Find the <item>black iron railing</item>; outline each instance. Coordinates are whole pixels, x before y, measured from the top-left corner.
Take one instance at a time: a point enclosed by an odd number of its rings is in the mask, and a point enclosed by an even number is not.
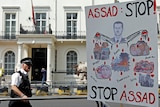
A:
[[[2,32],[2,34],[0,34],[0,40],[14,40],[18,37],[15,35],[25,35],[29,34],[29,35],[33,34],[33,36],[36,34],[38,34],[42,36],[49,34],[56,37],[56,39],[86,39],[86,35],[84,31],[81,31],[77,32],[76,36],[75,34],[73,35],[67,35],[67,32],[65,31],[60,31],[52,32],[52,34],[48,31],[28,31],[20,32],[18,31],[13,34],[12,35],[6,34]]]

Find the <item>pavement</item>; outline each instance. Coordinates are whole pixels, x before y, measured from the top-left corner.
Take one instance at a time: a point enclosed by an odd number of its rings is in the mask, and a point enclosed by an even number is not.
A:
[[[27,98],[30,100],[54,100],[67,99],[87,99],[87,96],[85,95],[76,95],[72,96],[68,95],[60,95],[62,96],[57,95],[43,96],[38,96],[32,95],[34,96]],[[0,96],[0,101],[4,101],[15,100],[19,100],[22,98],[10,98],[10,96]]]

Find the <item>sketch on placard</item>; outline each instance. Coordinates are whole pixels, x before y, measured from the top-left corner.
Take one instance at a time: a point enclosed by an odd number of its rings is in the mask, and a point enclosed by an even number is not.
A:
[[[105,60],[109,59],[110,51],[110,50],[108,46],[108,42],[103,42],[102,45],[97,42],[96,44],[95,42],[94,53],[93,51],[94,55],[94,58],[98,60]]]
[[[101,33],[97,32],[94,37],[95,39],[99,40],[103,40],[108,42],[111,46],[112,49],[112,46],[116,43],[123,44],[121,43],[126,43],[128,46],[128,43],[132,41],[134,39],[139,36],[141,36],[141,37],[146,39],[148,36],[148,31],[146,30],[140,30],[126,37],[124,37],[122,36],[123,28],[123,22],[119,21],[116,21],[116,23],[115,21],[113,25],[114,37],[112,37],[112,38]]]
[[[87,53],[88,57],[87,57],[89,65],[88,69],[89,69],[90,73],[88,73],[88,77],[91,78],[89,82],[89,92],[88,99],[95,100],[103,101],[105,100],[113,102],[125,102],[123,103],[142,105],[151,107],[157,105],[157,85],[158,81],[157,77],[157,56],[158,58],[157,49],[157,41],[155,37],[157,33],[155,28],[156,28],[155,24],[157,23],[155,15],[150,13],[155,9],[150,8],[149,14],[139,14],[137,11],[145,10],[143,11],[147,13],[147,8],[144,8],[141,4],[145,4],[150,3],[143,0],[135,5],[143,7],[140,8],[132,6],[137,2],[131,2],[124,4],[120,4],[96,6],[87,7],[86,15],[87,29],[87,49],[88,47]],[[104,9],[108,8],[109,12],[105,18],[104,12],[100,12]],[[115,92],[114,96],[108,96],[112,94],[106,94],[104,90],[109,89],[107,92]],[[112,9],[112,5],[115,10],[117,9],[117,13],[114,17],[113,14],[115,12],[109,11]],[[142,100],[137,101],[137,97]],[[153,7],[153,3],[151,0],[150,2]],[[102,91],[98,91],[99,87]],[[133,26],[137,24],[139,26]],[[112,17],[107,16],[109,15],[112,16]],[[100,97],[103,95],[105,97]]]
[[[154,72],[154,63],[152,62],[142,60],[136,63],[134,68],[134,72],[138,72],[143,73],[150,74]]]
[[[146,87],[153,87],[154,85],[154,78],[153,80],[149,74],[144,74],[140,73],[139,76],[139,82],[141,86]]]
[[[129,69],[129,54],[127,53],[122,53],[118,56],[120,57],[116,57],[112,62],[111,65],[113,70],[116,71],[128,71]]]
[[[97,67],[95,73],[97,78],[100,79],[109,79],[110,78],[112,74],[112,70],[110,66],[108,65],[101,65]]]
[[[94,58],[98,60],[100,60],[101,56],[101,47],[99,43],[95,43],[94,52]]]
[[[110,51],[109,47],[108,46],[108,42],[104,42],[102,43],[101,54],[101,60],[105,60],[109,59]]]
[[[132,44],[130,47],[130,52],[132,56],[144,56],[149,55],[149,47],[145,41],[139,41],[135,44]]]

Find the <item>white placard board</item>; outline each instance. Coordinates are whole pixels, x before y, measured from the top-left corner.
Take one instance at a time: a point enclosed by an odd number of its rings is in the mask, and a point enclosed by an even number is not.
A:
[[[85,7],[86,17],[87,44],[87,68],[88,90],[88,94],[87,96],[88,100],[105,101],[109,102],[122,103],[152,107],[158,107],[158,58],[157,35],[157,26],[156,5],[155,0],[135,0],[137,1],[132,1],[120,3],[107,4],[101,5],[87,6]]]

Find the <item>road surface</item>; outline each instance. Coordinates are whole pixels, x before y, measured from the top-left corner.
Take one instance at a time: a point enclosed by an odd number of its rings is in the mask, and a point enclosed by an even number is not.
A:
[[[97,107],[97,103],[94,101],[90,101],[86,99],[80,98],[79,100],[76,96],[77,99],[71,99],[73,98],[69,99],[64,98],[66,99],[56,99],[42,100],[43,99],[36,100],[32,100],[30,101],[33,107]],[[143,106],[139,106],[124,104],[123,105],[116,103],[108,103],[108,106],[106,107],[145,107]],[[8,107],[8,101],[1,101],[0,106],[1,107]],[[160,99],[159,101],[159,106],[160,104]],[[2,98],[1,96],[0,99]],[[99,107],[101,107],[100,105]]]

